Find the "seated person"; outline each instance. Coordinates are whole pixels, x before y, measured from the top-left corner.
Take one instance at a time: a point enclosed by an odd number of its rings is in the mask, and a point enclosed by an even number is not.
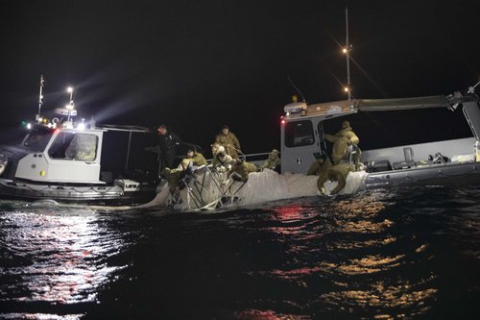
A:
[[[332,164],[330,160],[325,153],[320,154],[316,153],[315,156],[318,159],[312,163],[307,173],[307,175],[314,175],[321,176],[326,170],[332,166]]]
[[[328,180],[333,181],[337,181],[338,185],[332,190],[330,194],[334,195],[340,192],[346,185],[346,179],[349,173],[355,171],[354,167],[347,163],[342,163],[331,167],[324,172],[318,179],[317,184],[319,190],[324,196],[326,193],[324,186],[324,183]]]
[[[228,174],[229,178],[231,176],[233,180],[238,181],[247,182],[249,173],[256,172],[257,168],[253,163],[249,163],[240,159],[235,159],[237,160],[234,160],[233,164]]]
[[[279,152],[277,149],[273,149],[270,153],[267,160],[261,165],[260,170],[266,169],[270,169],[276,171],[276,172],[280,172],[281,160],[279,156]]]

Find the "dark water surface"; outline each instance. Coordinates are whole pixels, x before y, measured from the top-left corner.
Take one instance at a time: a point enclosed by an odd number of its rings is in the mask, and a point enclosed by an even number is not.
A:
[[[277,202],[261,208],[217,213],[174,213],[156,210],[119,212],[92,209],[62,208],[46,205],[36,206],[4,201],[0,206],[0,318],[11,319],[311,319],[478,319],[480,312],[480,188],[416,188],[393,191],[379,191],[334,198],[314,198]]]

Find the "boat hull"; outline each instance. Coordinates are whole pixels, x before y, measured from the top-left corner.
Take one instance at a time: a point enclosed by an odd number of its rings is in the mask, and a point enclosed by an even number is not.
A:
[[[37,201],[42,200],[53,200],[58,202],[69,203],[99,204],[112,205],[126,205],[143,204],[153,199],[156,195],[155,188],[150,186],[142,186],[141,191],[124,192],[120,186],[116,185],[105,186],[97,185],[65,185],[53,184],[47,185],[21,181],[16,181],[4,179],[0,179],[0,198],[11,200]]]
[[[433,165],[426,167],[419,167],[408,169],[397,170],[374,173],[369,174],[365,182],[365,189],[391,188],[412,185],[464,186],[465,185],[480,184],[480,163],[449,164],[442,165]]]

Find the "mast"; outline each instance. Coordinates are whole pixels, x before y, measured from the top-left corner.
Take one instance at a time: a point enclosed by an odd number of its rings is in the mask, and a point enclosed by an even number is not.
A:
[[[38,112],[36,116],[36,117],[37,122],[40,118],[41,112],[41,108],[43,104],[43,94],[44,78],[42,74],[40,77],[40,84],[39,95],[38,108]]]
[[[346,53],[346,58],[347,78],[347,85],[344,90],[347,91],[349,104],[351,105],[351,89],[350,84],[351,86],[350,77],[350,50],[351,50],[349,42],[349,31],[348,10],[348,5],[345,9],[346,33],[346,46],[344,50],[345,55]]]

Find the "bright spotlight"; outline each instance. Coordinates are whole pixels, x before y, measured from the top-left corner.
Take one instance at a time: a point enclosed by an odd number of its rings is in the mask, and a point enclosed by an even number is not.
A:
[[[72,93],[73,92],[73,88],[72,87],[68,87],[67,90],[68,93]]]

